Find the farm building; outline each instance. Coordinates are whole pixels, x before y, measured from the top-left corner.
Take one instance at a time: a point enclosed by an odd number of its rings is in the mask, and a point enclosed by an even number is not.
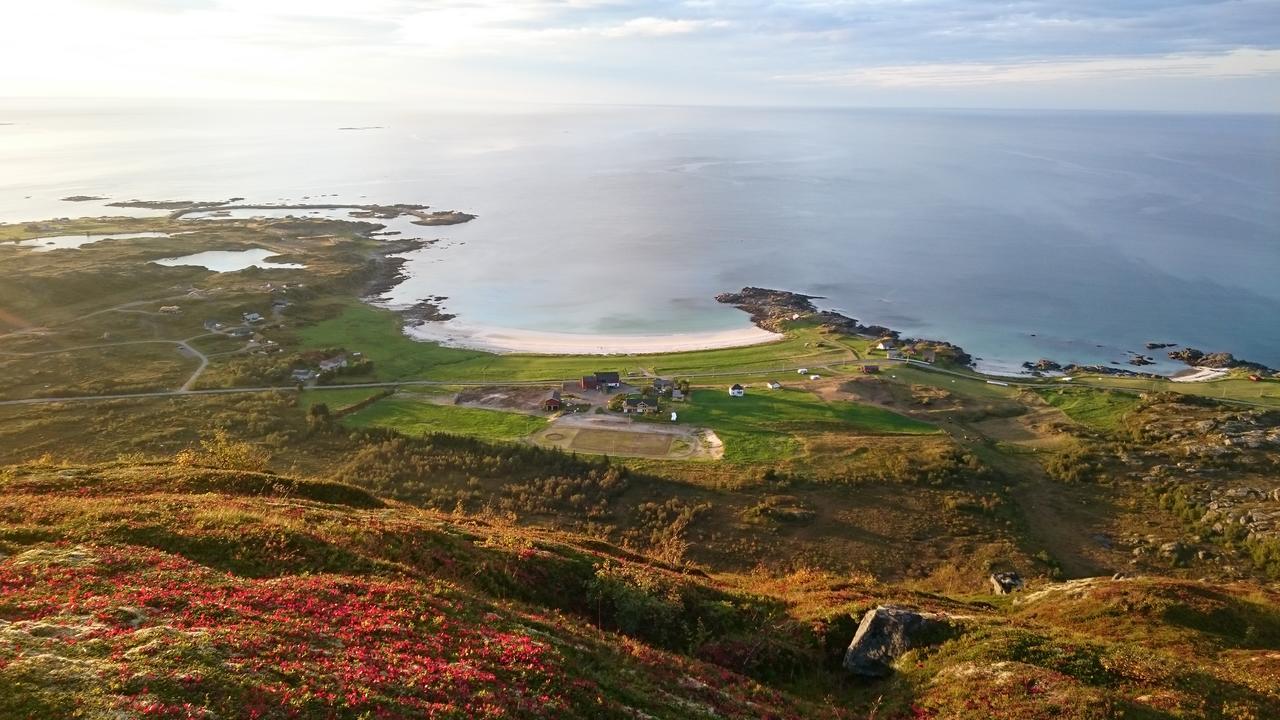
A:
[[[582,390],[592,390],[597,389],[598,384],[595,375],[589,375],[581,377],[580,385]]]
[[[655,378],[653,381],[653,385],[654,389],[659,395],[671,393],[675,388],[675,383],[671,380],[663,378]]]
[[[545,411],[560,411],[563,407],[563,403],[561,393],[559,390],[553,390],[543,401],[542,406]]]
[[[608,389],[617,388],[621,385],[619,372],[596,372],[594,375],[597,385],[601,388]]]
[[[333,372],[348,366],[348,361],[346,355],[339,355],[322,361],[318,365],[321,372]]]
[[[638,413],[643,414],[656,413],[659,409],[658,405],[656,401],[641,397],[642,398],[627,398],[624,400],[622,410],[624,414]]]
[[[745,388],[740,384],[735,384],[730,387],[729,392],[730,397],[743,397],[745,394]]]

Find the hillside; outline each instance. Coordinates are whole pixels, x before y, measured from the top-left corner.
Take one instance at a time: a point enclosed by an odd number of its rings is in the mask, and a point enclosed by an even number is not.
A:
[[[1280,702],[1280,593],[1253,582],[1214,583],[1155,577],[1038,582],[1021,595],[946,597],[852,575],[803,570],[790,573],[713,574],[687,564],[667,564],[579,534],[516,526],[500,518],[433,511],[389,501],[342,483],[205,467],[187,457],[176,462],[12,466],[0,472],[0,718],[616,717],[620,718],[903,717],[923,718],[1276,717]],[[886,603],[938,614],[947,629],[897,658],[888,679],[864,680],[841,670],[840,660],[864,612]]]

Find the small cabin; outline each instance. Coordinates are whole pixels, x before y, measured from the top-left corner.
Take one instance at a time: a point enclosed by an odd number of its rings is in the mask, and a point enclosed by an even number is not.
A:
[[[348,366],[348,361],[346,355],[339,355],[325,360],[322,360],[319,364],[319,368],[321,372],[334,372]]]
[[[670,394],[675,389],[675,385],[674,381],[664,378],[655,378],[653,381],[653,388],[659,395]]]
[[[873,365],[862,365],[862,372],[865,374],[878,374],[880,371],[880,366],[871,364]]]
[[[875,349],[878,350],[886,351],[894,349],[896,346],[895,342],[891,339],[882,339],[875,344]]]
[[[730,387],[729,392],[730,397],[743,397],[745,394],[745,388],[740,384],[735,384]]]
[[[781,382],[775,381],[769,381],[767,384],[768,389],[773,390],[778,390],[782,388]]]
[[[553,390],[542,402],[543,410],[550,412],[558,411],[563,408],[563,402],[560,390]]]

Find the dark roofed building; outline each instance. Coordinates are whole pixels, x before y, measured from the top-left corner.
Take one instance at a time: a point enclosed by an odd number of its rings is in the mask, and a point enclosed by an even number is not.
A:
[[[618,372],[595,372],[595,379],[598,385],[608,388],[620,387],[620,376]]]
[[[625,414],[634,413],[653,413],[658,412],[659,408],[657,401],[642,397],[638,398],[632,397],[624,399],[623,406],[623,411]]]
[[[590,375],[581,377],[581,388],[585,390],[593,390],[597,388],[598,384],[596,377],[593,375]]]

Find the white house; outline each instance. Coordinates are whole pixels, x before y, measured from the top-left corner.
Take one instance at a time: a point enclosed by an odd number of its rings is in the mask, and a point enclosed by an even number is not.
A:
[[[891,350],[895,348],[895,343],[890,339],[882,339],[875,345],[875,349],[884,351]]]
[[[743,397],[745,393],[744,387],[740,384],[735,384],[730,387],[729,392],[730,397]]]
[[[774,381],[769,381],[767,384],[768,389],[772,390],[776,390],[781,389],[782,386],[780,382]]]

